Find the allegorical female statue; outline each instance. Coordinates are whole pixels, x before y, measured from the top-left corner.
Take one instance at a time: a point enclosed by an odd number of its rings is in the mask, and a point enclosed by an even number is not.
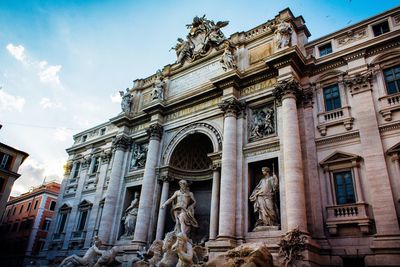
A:
[[[137,218],[139,203],[139,193],[135,191],[134,198],[130,205],[125,211],[125,215],[122,219],[124,220],[124,223],[125,231],[123,236],[132,236],[134,233]]]
[[[274,226],[279,225],[279,220],[277,204],[276,195],[279,190],[279,182],[277,176],[274,174],[271,175],[271,170],[267,167],[263,167],[262,172],[264,176],[260,181],[253,191],[249,199],[254,205],[254,211],[258,214],[258,218],[255,226]]]

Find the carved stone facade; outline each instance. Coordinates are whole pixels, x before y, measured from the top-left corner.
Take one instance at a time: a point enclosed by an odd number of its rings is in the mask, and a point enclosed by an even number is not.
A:
[[[171,254],[176,262],[186,263],[195,262],[195,252],[208,251],[209,264],[226,256],[223,252],[242,253],[242,247],[263,243],[262,253],[268,248],[275,266],[355,266],[395,266],[399,262],[400,174],[400,41],[399,7],[310,42],[306,41],[310,35],[302,16],[295,17],[289,9],[283,10],[274,18],[255,28],[226,36],[221,32],[228,22],[214,22],[204,17],[195,17],[188,27],[188,36],[176,45],[177,60],[149,77],[137,80],[123,95],[127,100],[122,112],[105,123],[74,136],[75,143],[67,150],[69,157],[55,218],[43,254],[52,263],[70,254],[81,254],[91,247],[93,238],[97,236],[117,252],[116,259],[128,267],[138,260],[144,247],[157,252],[161,242],[180,251]],[[179,188],[181,180],[186,180],[191,191],[177,192],[184,207],[174,204],[162,206]],[[131,211],[136,222],[125,229],[126,210]],[[389,31],[378,35],[374,30],[380,23],[387,24]],[[158,251],[153,261],[160,261],[166,254]],[[191,209],[190,216],[181,215],[180,208]],[[141,197],[133,206],[135,194]],[[175,218],[182,220],[177,228]]]

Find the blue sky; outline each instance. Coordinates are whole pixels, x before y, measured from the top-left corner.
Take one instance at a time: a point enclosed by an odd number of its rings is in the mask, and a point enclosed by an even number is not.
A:
[[[289,6],[295,16],[302,15],[312,35],[310,41],[399,5],[400,1],[383,0],[377,1],[344,0],[330,1],[208,1],[136,1],[132,0],[122,1],[72,1],[60,0],[54,1],[0,0],[0,123],[4,125],[0,132],[0,141],[28,152],[30,156],[20,169],[21,176],[15,184],[12,195],[19,194],[41,183],[46,175],[48,180],[62,178],[62,165],[67,160],[66,148],[72,145],[72,135],[78,132],[106,121],[120,112],[117,92],[131,86],[134,79],[147,77],[163,66],[175,62],[175,52],[168,50],[176,44],[176,39],[187,34],[185,25],[191,22],[194,16],[206,14],[212,20],[230,20],[229,25],[223,29],[226,36],[238,31],[246,31],[274,17],[281,10]]]

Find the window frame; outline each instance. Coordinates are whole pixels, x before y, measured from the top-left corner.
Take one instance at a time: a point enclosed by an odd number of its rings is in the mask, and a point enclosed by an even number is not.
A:
[[[386,19],[381,21],[380,21],[372,25],[371,24],[371,29],[374,37],[377,37],[385,34],[391,32],[391,28],[388,20]],[[377,27],[382,25],[385,24],[387,25],[387,31],[384,32],[380,31],[380,33],[376,34],[375,29],[375,27]],[[381,28],[382,30],[382,27]]]
[[[322,87],[322,95],[324,103],[324,112],[329,112],[343,108],[340,89],[339,83],[332,83],[334,84],[329,84]],[[333,98],[329,99],[330,103],[331,101],[332,108],[328,110],[327,100],[326,98],[326,94],[325,92],[329,89],[331,90],[330,94],[332,95],[332,88],[336,88],[337,90],[338,95],[337,99],[339,100],[339,107],[336,107]]]
[[[395,69],[398,68],[399,70],[399,72],[397,74],[400,76],[400,68],[400,64],[398,64],[382,69],[382,71],[383,77],[386,91],[386,95],[392,95],[400,93],[400,77],[398,79],[396,79],[396,74]],[[396,87],[396,92],[390,93],[389,92],[389,87],[386,74],[385,72],[389,70],[391,70],[391,72],[394,77],[395,78],[391,81],[389,82],[394,82],[394,83]]]
[[[333,49],[332,42],[328,42],[323,44],[317,47],[318,51],[319,58],[320,57],[324,57],[333,53]],[[327,51],[326,48],[330,48],[330,51]]]
[[[340,205],[353,204],[357,203],[356,198],[355,182],[354,179],[353,170],[351,169],[340,169],[332,172],[332,177],[335,193],[334,191],[335,201],[336,205]],[[351,188],[353,196],[353,200],[351,201],[347,201],[347,199],[345,203],[340,203],[339,199],[339,191],[337,181],[337,176],[335,175],[342,174],[344,173],[348,173],[352,176],[350,178],[351,180]],[[347,188],[344,189],[346,196],[346,198],[348,197],[347,192]],[[345,186],[347,185],[345,184],[344,184]]]

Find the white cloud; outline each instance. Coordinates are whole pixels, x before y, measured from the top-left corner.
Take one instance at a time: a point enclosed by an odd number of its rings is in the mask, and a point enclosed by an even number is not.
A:
[[[121,101],[121,97],[119,92],[115,92],[115,93],[114,95],[110,95],[111,102],[114,103],[120,103]]]
[[[11,43],[9,43],[6,47],[6,48],[11,55],[15,57],[18,61],[25,63],[27,63],[26,60],[25,48],[21,45],[18,45],[16,46]]]
[[[60,127],[62,128],[57,128],[54,134],[54,136],[55,140],[60,141],[66,141],[67,139],[72,137],[72,132],[71,130],[64,127]]]
[[[5,91],[1,90],[1,86],[0,88],[0,110],[18,110],[16,111],[22,112],[24,106],[26,102],[24,98],[19,96],[15,96],[7,93]]]
[[[55,102],[50,100],[49,98],[43,97],[40,102],[40,106],[44,109],[51,109],[64,108],[63,104],[60,102]]]
[[[51,83],[56,85],[60,85],[59,73],[62,67],[61,65],[48,65],[48,61],[40,61],[38,65],[39,67],[39,71],[38,75],[41,81],[45,83]]]

